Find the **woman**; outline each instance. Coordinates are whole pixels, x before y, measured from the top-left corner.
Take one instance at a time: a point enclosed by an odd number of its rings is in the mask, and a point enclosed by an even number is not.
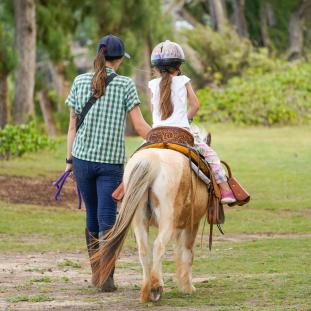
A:
[[[86,208],[86,227],[85,232],[89,256],[92,256],[100,245],[97,241],[103,237],[106,231],[112,227],[116,218],[116,205],[111,196],[112,193],[121,181],[123,173],[123,164],[125,160],[124,127],[127,114],[129,115],[136,131],[141,137],[145,137],[150,128],[142,116],[139,106],[140,102],[134,82],[130,78],[115,74],[122,62],[124,56],[130,58],[124,49],[124,45],[121,39],[112,35],[106,35],[99,41],[98,52],[94,62],[94,72],[80,75],[75,78],[69,95],[65,103],[71,108],[67,144],[66,170],[73,170],[78,187],[81,192]],[[83,108],[89,100],[92,95],[97,99],[87,113],[81,126],[77,129],[77,118],[81,113]],[[106,282],[100,286],[102,291],[116,291],[112,274]],[[93,264],[92,269],[92,283],[95,284],[95,268]],[[106,85],[106,78],[112,74],[114,78]]]

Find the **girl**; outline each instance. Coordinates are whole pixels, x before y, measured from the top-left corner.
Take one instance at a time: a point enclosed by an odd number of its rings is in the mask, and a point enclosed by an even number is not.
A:
[[[123,170],[123,164],[125,159],[124,126],[127,114],[129,114],[135,129],[140,136],[144,138],[151,127],[143,119],[139,106],[140,102],[134,82],[130,78],[115,74],[121,64],[124,56],[129,57],[125,52],[123,43],[121,39],[112,35],[108,35],[99,40],[98,52],[94,62],[94,72],[82,74],[76,77],[74,81],[66,103],[71,108],[67,142],[66,171],[73,169],[78,187],[81,192],[86,208],[86,239],[89,255],[92,256],[105,241],[98,242],[113,225],[116,218],[116,205],[111,196],[113,191],[122,180]],[[81,126],[77,131],[76,122],[77,115],[81,115],[83,108],[89,100],[92,95],[96,100],[87,113]],[[103,291],[115,291],[115,287],[112,273],[105,283],[100,285]],[[92,266],[92,283],[96,284],[95,273],[96,267]]]
[[[151,98],[153,121],[153,127],[162,126],[170,126],[181,127],[190,130],[190,124],[199,109],[199,103],[197,98],[190,83],[190,79],[186,75],[181,75],[180,66],[185,61],[183,49],[177,43],[167,40],[158,44],[152,52],[151,58],[151,62],[161,77],[150,81],[148,85],[151,91]],[[198,135],[195,135],[195,144],[199,151],[211,165],[212,171],[220,188],[222,196],[221,203],[226,204],[232,203],[236,201],[227,181],[226,177],[218,156],[214,150],[202,141]],[[187,98],[191,107],[187,112]]]

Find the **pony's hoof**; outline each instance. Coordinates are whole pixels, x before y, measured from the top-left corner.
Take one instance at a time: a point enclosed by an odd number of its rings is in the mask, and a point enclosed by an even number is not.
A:
[[[163,287],[161,286],[157,286],[159,287],[155,287],[151,289],[150,294],[150,300],[154,302],[156,302],[160,300],[162,296],[163,291]]]
[[[182,288],[180,289],[182,293],[187,294],[192,294],[196,292],[196,288],[192,285],[188,288]]]
[[[140,294],[140,302],[142,303],[146,303],[150,301],[149,288],[143,288]]]

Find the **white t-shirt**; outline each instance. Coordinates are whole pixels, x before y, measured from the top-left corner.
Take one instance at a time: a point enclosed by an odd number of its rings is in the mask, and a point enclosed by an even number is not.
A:
[[[182,75],[180,76],[175,76],[172,78],[171,91],[171,100],[174,108],[173,112],[171,116],[165,120],[161,120],[160,107],[159,108],[160,98],[160,84],[161,78],[154,79],[148,82],[148,86],[150,89],[152,94],[151,103],[153,107],[153,127],[164,126],[189,127],[189,122],[187,116],[187,91],[185,86],[190,80],[186,75]]]

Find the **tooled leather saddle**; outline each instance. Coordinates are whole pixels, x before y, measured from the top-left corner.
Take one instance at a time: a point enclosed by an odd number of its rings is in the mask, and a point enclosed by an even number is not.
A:
[[[154,143],[173,143],[187,145],[193,147],[194,147],[194,138],[192,134],[187,130],[183,128],[176,127],[170,126],[161,126],[159,127],[153,128],[147,135],[146,139],[147,143],[151,144]]]

